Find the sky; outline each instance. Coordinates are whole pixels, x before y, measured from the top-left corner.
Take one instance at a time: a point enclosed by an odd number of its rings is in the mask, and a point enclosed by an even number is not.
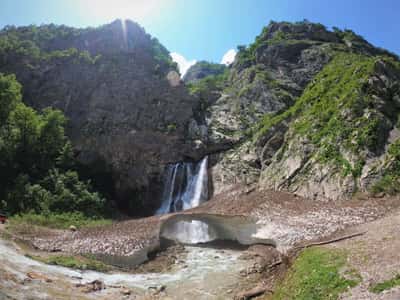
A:
[[[7,25],[22,25],[52,23],[79,27],[96,26],[108,23],[118,18],[131,19],[143,26],[147,32],[156,37],[172,53],[175,60],[179,63],[182,70],[197,60],[228,63],[233,59],[237,45],[248,45],[270,21],[300,21],[304,19],[314,22],[320,22],[328,27],[350,28],[373,44],[400,54],[400,0],[273,0],[108,0],[0,0],[0,27]]]

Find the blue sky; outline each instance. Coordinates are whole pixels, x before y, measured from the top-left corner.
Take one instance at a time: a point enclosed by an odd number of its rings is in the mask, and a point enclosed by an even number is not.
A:
[[[230,49],[235,49],[237,45],[250,43],[266,24],[271,20],[278,20],[297,21],[305,19],[341,28],[349,28],[360,34],[375,45],[386,48],[400,55],[400,0],[336,0],[332,1],[310,0],[123,0],[0,0],[0,27],[9,24],[20,25],[50,23],[63,24],[80,27],[95,26],[110,22],[117,18],[130,18],[140,23],[151,34],[156,37],[172,52],[177,52],[189,60],[199,60],[203,59],[216,62],[220,62],[223,55]]]

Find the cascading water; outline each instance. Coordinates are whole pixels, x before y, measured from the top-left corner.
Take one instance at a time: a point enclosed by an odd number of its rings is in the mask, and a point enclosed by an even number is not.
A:
[[[196,207],[208,199],[208,174],[207,170],[208,164],[208,157],[205,157],[198,163],[181,162],[168,166],[165,173],[162,203],[161,207],[157,210],[156,214],[163,214],[180,211]],[[199,221],[193,221],[189,222],[183,221],[178,223],[171,229],[170,236],[174,236],[178,241],[186,243],[196,243],[207,242],[213,240],[215,235],[206,224]]]
[[[156,214],[162,214],[180,211],[196,207],[200,204],[208,199],[208,176],[207,172],[208,162],[208,157],[205,157],[198,163],[180,162],[167,167],[164,177],[164,188],[161,207],[157,210]]]

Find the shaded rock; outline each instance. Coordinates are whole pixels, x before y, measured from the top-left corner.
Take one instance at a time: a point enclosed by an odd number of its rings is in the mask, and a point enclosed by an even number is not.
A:
[[[1,32],[0,36],[11,34],[31,42],[40,49],[41,57],[28,54],[22,58],[12,54],[12,49],[0,57],[0,72],[15,73],[18,80],[23,86],[24,101],[39,110],[50,106],[62,110],[69,120],[67,132],[73,143],[77,158],[83,166],[84,173],[94,178],[93,184],[96,188],[115,199],[119,207],[127,213],[133,214],[150,215],[157,208],[162,186],[161,174],[166,163],[182,160],[187,157],[198,157],[193,148],[191,136],[187,136],[187,127],[198,104],[198,99],[190,96],[180,81],[179,75],[168,51],[137,24],[131,21],[117,21],[97,28],[76,29],[64,26],[46,25],[35,27],[13,27]],[[34,33],[37,32],[49,32],[50,38],[40,38],[44,35]]]

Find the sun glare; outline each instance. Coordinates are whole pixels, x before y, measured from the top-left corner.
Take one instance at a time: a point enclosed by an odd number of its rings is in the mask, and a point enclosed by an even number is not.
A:
[[[82,4],[82,9],[83,9],[94,17],[98,19],[107,19],[111,20],[116,19],[131,19],[135,21],[142,21],[160,12],[161,8],[167,1],[159,0],[112,0],[114,1],[106,0],[83,0],[79,2]]]

